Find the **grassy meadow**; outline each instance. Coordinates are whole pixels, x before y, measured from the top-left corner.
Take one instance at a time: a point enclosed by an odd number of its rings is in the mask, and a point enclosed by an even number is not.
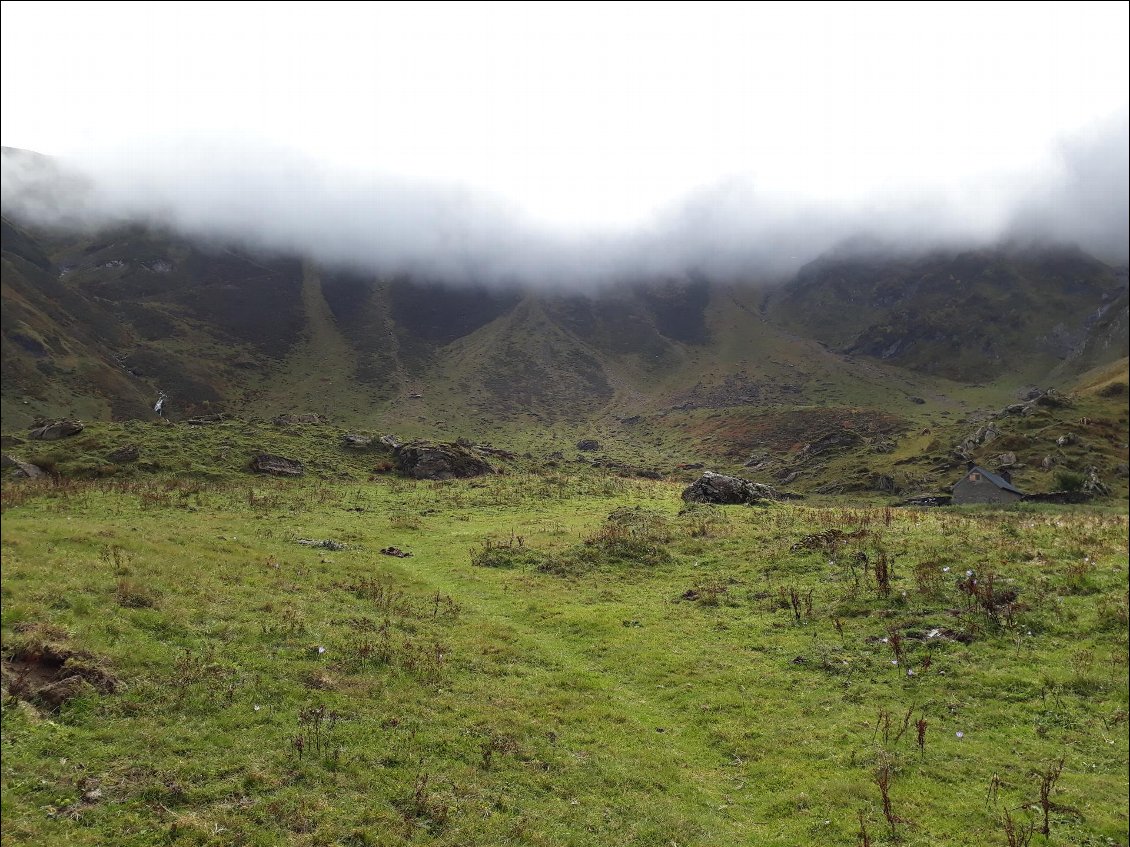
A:
[[[1124,507],[906,510],[828,500],[752,507],[684,506],[680,483],[622,478],[596,471],[545,467],[473,480],[423,483],[385,475],[332,480],[212,479],[158,473],[82,481],[3,483],[3,636],[6,688],[3,704],[3,844],[144,845],[880,845],[1127,845],[1127,519]],[[31,684],[51,661],[82,678],[75,695],[53,707]]]

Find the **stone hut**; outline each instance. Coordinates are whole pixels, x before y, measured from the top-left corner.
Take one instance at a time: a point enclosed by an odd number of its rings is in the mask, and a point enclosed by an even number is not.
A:
[[[952,504],[989,503],[1009,503],[1021,500],[1025,495],[1012,484],[1007,476],[995,474],[979,466],[974,466],[967,470],[963,478],[954,485],[952,491]]]

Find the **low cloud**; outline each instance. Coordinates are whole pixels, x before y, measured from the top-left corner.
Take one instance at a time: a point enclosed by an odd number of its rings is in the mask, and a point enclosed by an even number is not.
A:
[[[449,283],[584,290],[617,282],[678,275],[692,269],[716,278],[752,282],[777,281],[845,239],[863,236],[902,251],[946,246],[978,246],[1004,239],[1075,243],[1107,262],[1124,263],[1128,257],[1128,134],[1126,114],[1061,143],[1053,163],[1039,173],[998,175],[944,190],[889,189],[833,205],[763,193],[748,180],[733,179],[697,189],[632,231],[585,233],[534,226],[502,199],[456,186],[334,170],[292,154],[255,145],[159,143],[128,154],[55,160],[19,151],[4,150],[2,182],[3,215],[40,226],[85,230],[134,223],[166,228],[185,236],[296,255],[377,275],[406,274]]]

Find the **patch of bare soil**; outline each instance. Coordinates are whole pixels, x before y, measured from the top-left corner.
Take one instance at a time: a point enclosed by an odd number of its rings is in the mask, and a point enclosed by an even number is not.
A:
[[[104,660],[87,651],[71,646],[66,630],[48,624],[27,623],[16,626],[17,637],[4,647],[0,668],[4,690],[11,696],[53,712],[71,699],[93,692],[104,695],[115,693],[120,683]]]

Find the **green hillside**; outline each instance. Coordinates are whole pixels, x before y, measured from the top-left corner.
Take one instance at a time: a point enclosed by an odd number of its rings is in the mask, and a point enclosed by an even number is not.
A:
[[[678,484],[555,467],[442,483],[365,476],[311,429],[256,436],[309,460],[306,480],[255,480],[242,473],[244,429],[227,424],[181,433],[201,467],[184,467],[143,442],[148,469],[113,479],[3,483],[3,844],[228,845],[716,845],[1005,845],[1007,827],[1027,833],[1049,821],[1049,845],[1126,843],[1126,518],[1123,509],[898,510],[848,503],[685,508]],[[114,438],[144,437],[129,425]]]

